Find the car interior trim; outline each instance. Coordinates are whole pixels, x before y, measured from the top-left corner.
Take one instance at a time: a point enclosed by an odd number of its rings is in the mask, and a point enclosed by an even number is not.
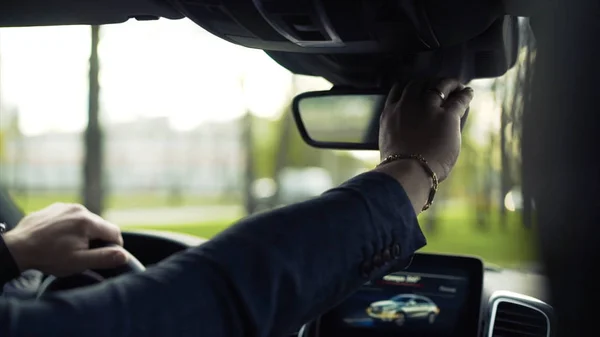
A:
[[[490,296],[488,308],[490,308],[487,322],[489,322],[486,327],[485,331],[487,331],[487,337],[493,337],[493,334],[495,322],[499,304],[504,302],[523,306],[541,313],[546,318],[547,332],[546,337],[551,337],[551,320],[549,315],[545,311],[552,312],[552,307],[543,301],[533,297],[509,291],[500,290],[495,292]]]

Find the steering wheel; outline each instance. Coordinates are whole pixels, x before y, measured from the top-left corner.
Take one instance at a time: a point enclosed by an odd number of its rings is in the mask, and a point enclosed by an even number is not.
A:
[[[37,292],[36,298],[40,298],[45,295],[53,292],[71,289],[88,286],[102,282],[107,279],[131,272],[140,272],[146,269],[142,263],[137,258],[127,251],[125,251],[128,256],[128,262],[121,266],[110,269],[100,270],[87,270],[81,273],[65,277],[58,277],[50,275],[44,279]],[[90,249],[104,247],[116,246],[117,245],[98,241],[90,241]]]

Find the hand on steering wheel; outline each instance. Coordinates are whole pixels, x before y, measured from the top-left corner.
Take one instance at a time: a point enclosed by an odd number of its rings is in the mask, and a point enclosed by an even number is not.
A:
[[[51,275],[44,280],[38,290],[37,297],[38,299],[47,294],[57,291],[72,289],[91,285],[99,283],[107,279],[131,272],[140,272],[145,270],[144,265],[136,258],[127,251],[121,248],[126,253],[128,258],[126,263],[116,267],[108,269],[104,269],[86,270],[78,274],[62,277],[58,277]],[[105,247],[117,246],[117,245],[100,241],[92,241],[90,244],[90,249],[95,249]]]
[[[82,205],[74,204],[56,203],[39,211],[31,213],[22,219],[14,229],[2,236],[20,272],[30,269],[35,269],[47,274],[58,276],[65,276],[79,273],[88,269],[105,269],[119,266],[127,262],[127,254],[122,250],[123,240],[119,227],[105,220],[99,216],[89,211]],[[116,245],[93,249],[89,249],[91,240],[102,240]]]

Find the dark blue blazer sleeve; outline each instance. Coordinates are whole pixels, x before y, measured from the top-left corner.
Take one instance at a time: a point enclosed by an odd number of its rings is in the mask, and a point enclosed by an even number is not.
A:
[[[368,280],[407,266],[415,250],[425,245],[425,239],[419,227],[409,199],[398,182],[384,174],[371,172],[359,176],[313,200],[246,218],[206,243],[173,256],[141,273],[125,275],[95,286],[52,295],[39,301],[0,300],[0,336],[113,336],[212,336],[283,336],[340,302]]]

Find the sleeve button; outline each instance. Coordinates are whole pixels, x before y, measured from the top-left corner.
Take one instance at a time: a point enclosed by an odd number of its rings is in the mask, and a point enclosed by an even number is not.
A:
[[[369,277],[372,271],[372,265],[370,261],[365,261],[361,264],[360,269],[360,273],[362,277],[367,278]]]
[[[387,248],[382,252],[382,256],[384,263],[386,263],[392,260],[392,256],[391,252],[389,248]]]
[[[381,267],[383,264],[383,260],[381,255],[379,254],[375,254],[373,257],[373,265],[377,267]]]
[[[394,244],[392,247],[392,256],[395,260],[396,259],[400,258],[401,253],[400,246],[398,244]]]

